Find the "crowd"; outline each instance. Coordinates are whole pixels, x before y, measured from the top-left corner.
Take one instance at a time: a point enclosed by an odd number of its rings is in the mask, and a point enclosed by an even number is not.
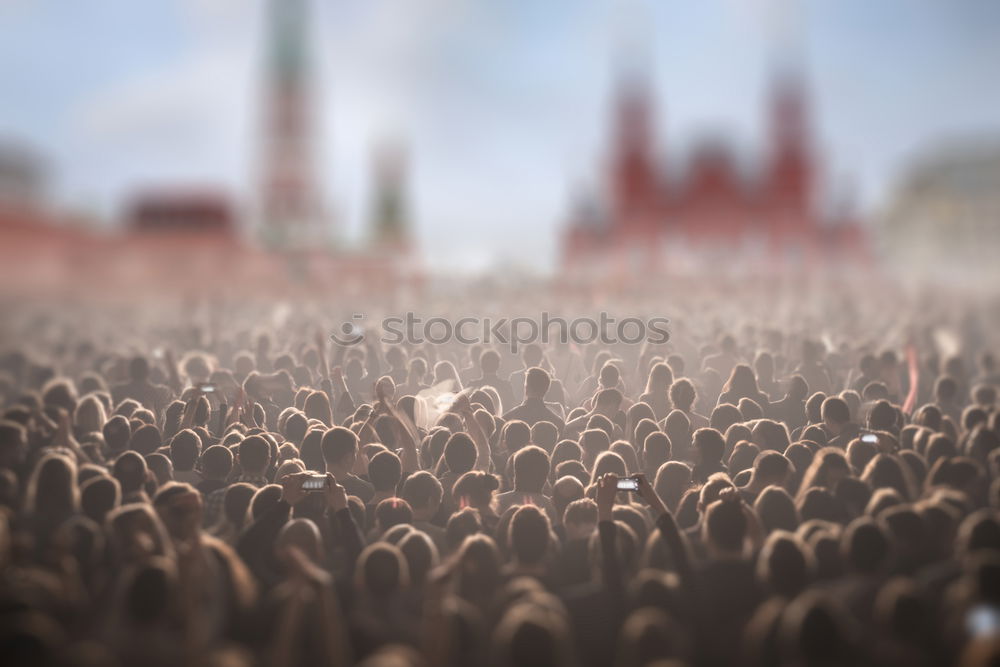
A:
[[[954,324],[952,340],[897,304],[873,303],[868,312],[913,317],[915,335],[899,338],[837,301],[823,324],[765,311],[733,321],[720,305],[711,316],[676,320],[667,344],[527,344],[515,354],[495,344],[383,344],[374,334],[355,345],[338,345],[303,315],[215,314],[206,326],[119,311],[99,315],[78,307],[22,315],[3,330],[0,371],[0,657],[4,665],[420,666],[893,665],[1000,665],[1000,371],[975,312]]]

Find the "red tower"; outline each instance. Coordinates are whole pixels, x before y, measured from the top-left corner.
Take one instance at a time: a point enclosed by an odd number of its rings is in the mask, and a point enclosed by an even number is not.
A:
[[[264,158],[260,237],[265,245],[277,249],[299,249],[309,247],[322,240],[320,200],[313,163],[313,122],[309,79],[310,73],[307,36],[308,16],[307,0],[270,0],[268,7],[269,36],[264,127]]]
[[[766,170],[765,200],[767,208],[767,222],[772,243],[788,243],[801,245],[804,237],[813,232],[813,163],[809,135],[804,87],[800,77],[787,71],[777,75],[773,85],[770,114],[771,151]]]
[[[615,112],[616,139],[614,143],[612,162],[612,186],[613,216],[616,234],[631,239],[647,239],[656,234],[660,204],[659,195],[659,184],[660,174],[654,152],[656,143],[652,117],[653,113],[651,100],[646,81],[636,76],[630,76],[621,81]]]

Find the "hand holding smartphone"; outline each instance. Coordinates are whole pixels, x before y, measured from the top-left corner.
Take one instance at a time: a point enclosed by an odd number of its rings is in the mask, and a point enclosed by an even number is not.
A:
[[[617,479],[617,490],[622,491],[626,491],[637,492],[639,489],[639,482],[634,476],[632,477],[625,477]]]
[[[329,478],[324,474],[311,474],[303,480],[301,488],[305,491],[322,491],[329,485]]]

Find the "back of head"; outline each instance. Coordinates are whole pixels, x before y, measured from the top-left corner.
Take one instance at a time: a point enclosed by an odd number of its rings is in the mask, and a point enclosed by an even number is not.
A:
[[[528,369],[525,375],[525,392],[527,396],[538,398],[543,398],[548,391],[551,383],[551,379],[548,372],[541,368],[533,367]]]
[[[701,462],[706,463],[720,462],[724,453],[725,447],[725,440],[719,431],[713,428],[701,428],[694,432],[693,445],[698,454]]]
[[[529,603],[519,603],[511,606],[501,619],[494,635],[494,653],[499,667],[566,667],[572,663],[568,629],[561,617],[551,611]]]
[[[550,526],[548,518],[538,507],[531,505],[520,506],[511,519],[509,527],[509,545],[512,553],[520,563],[528,565],[539,564],[548,551],[550,536]]]
[[[413,518],[413,512],[409,503],[405,499],[394,497],[385,499],[379,502],[375,509],[375,518],[377,526],[383,531],[387,531],[394,526],[402,524],[408,524],[412,522]]]
[[[81,508],[84,514],[99,525],[103,525],[105,518],[109,512],[120,505],[121,499],[121,491],[119,482],[114,478],[101,475],[91,479],[84,483],[81,489]]]
[[[456,475],[464,474],[474,467],[478,456],[478,452],[475,444],[471,437],[465,432],[459,432],[451,435],[445,444],[443,455],[449,471]]]
[[[201,448],[201,440],[193,430],[189,429],[184,429],[176,434],[171,438],[169,446],[170,450],[170,458],[176,471],[189,471],[193,469],[199,457]]]
[[[795,531],[799,525],[799,515],[793,500],[786,490],[778,486],[768,486],[760,494],[754,503],[754,507],[764,530],[769,533],[776,530]]]
[[[368,465],[368,471],[369,479],[376,492],[390,492],[395,490],[402,476],[401,462],[398,456],[390,451],[381,451],[371,458]]]
[[[584,453],[591,457],[595,457],[601,452],[608,450],[611,444],[610,439],[605,431],[598,429],[587,429],[581,434],[579,443]]]
[[[488,505],[492,498],[492,493],[499,488],[499,480],[491,474],[481,471],[471,471],[462,475],[455,483],[452,489],[452,496],[456,505],[460,507],[471,505],[478,507]]]
[[[253,435],[245,438],[238,444],[238,456],[240,466],[244,474],[261,475],[267,468],[270,462],[271,447],[269,443],[263,436]]]
[[[837,426],[842,426],[850,421],[850,410],[845,400],[837,396],[829,396],[823,402],[821,408],[821,415],[824,421]]]
[[[122,493],[127,495],[141,490],[147,476],[147,465],[142,456],[133,451],[127,451],[116,459],[112,469],[112,474],[120,482]]]
[[[334,465],[345,466],[352,464],[357,455],[359,443],[358,436],[350,429],[340,426],[336,426],[327,430],[322,437],[321,448],[326,465]]]
[[[679,378],[673,382],[670,388],[670,397],[673,404],[677,409],[685,412],[689,411],[697,396],[693,383],[688,378]]]
[[[772,591],[789,599],[801,592],[810,583],[812,563],[807,556],[806,548],[794,534],[780,530],[771,533],[765,543],[758,560],[758,575]]]
[[[154,425],[149,424],[142,426],[133,433],[129,441],[128,448],[144,455],[150,454],[156,451],[162,445],[160,430]]]
[[[540,493],[549,475],[550,461],[548,454],[541,448],[533,445],[524,448],[516,453],[513,460],[514,482],[516,490],[529,493]]]
[[[406,560],[398,548],[385,542],[376,542],[365,549],[359,557],[356,575],[356,586],[363,592],[376,598],[384,598],[408,586],[409,582],[409,573]]]
[[[221,445],[214,445],[207,448],[202,454],[200,458],[201,464],[201,471],[204,478],[212,480],[225,480],[229,475],[232,469],[234,458],[230,449]]]
[[[441,500],[443,492],[441,484],[434,475],[427,471],[418,471],[407,478],[402,487],[401,497],[408,502],[412,509],[416,511],[427,509],[436,509]]]
[[[428,575],[438,563],[439,555],[436,547],[431,539],[423,531],[411,530],[398,544],[399,549],[406,561],[411,584],[418,586],[423,585]]]
[[[890,552],[890,544],[885,534],[876,522],[869,517],[861,517],[852,522],[844,532],[842,549],[849,568],[858,573],[867,574],[876,574],[888,567]]]
[[[743,509],[742,504],[737,494],[731,494],[724,499],[717,500],[708,507],[705,517],[705,522],[703,532],[707,542],[716,548],[724,552],[733,554],[742,552],[747,530],[747,524]]]
[[[498,372],[501,360],[499,354],[494,350],[484,350],[480,356],[479,360],[481,369],[484,374],[494,374]]]

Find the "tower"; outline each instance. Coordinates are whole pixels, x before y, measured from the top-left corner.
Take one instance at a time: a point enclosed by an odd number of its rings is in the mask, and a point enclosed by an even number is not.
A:
[[[266,66],[261,215],[260,237],[265,246],[280,250],[304,249],[323,241],[320,200],[313,161],[314,132],[312,99],[309,81],[311,73],[307,33],[309,22],[307,0],[268,0],[268,45]]]
[[[807,114],[805,87],[800,74],[785,68],[776,74],[772,83],[769,102],[770,152],[767,167],[767,189],[772,240],[785,242],[810,231],[813,219],[812,213],[814,168]]]
[[[410,243],[408,220],[409,213],[406,200],[406,154],[404,149],[396,144],[385,144],[376,151],[374,161],[374,194],[372,224],[374,246],[379,249],[397,253],[409,251]]]
[[[632,237],[654,235],[659,201],[660,180],[655,153],[655,135],[653,127],[653,109],[648,85],[644,77],[634,74],[624,75],[619,83],[615,104],[614,141],[611,171],[613,214],[617,234]]]

